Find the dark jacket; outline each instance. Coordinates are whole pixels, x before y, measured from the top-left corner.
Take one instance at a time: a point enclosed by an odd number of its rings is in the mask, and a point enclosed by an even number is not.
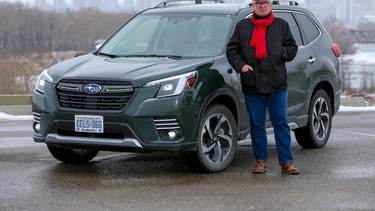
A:
[[[267,29],[266,35],[267,51],[267,58],[260,60],[255,58],[255,48],[250,46],[250,42],[255,26],[250,19],[246,19],[242,20],[237,24],[233,34],[227,46],[227,58],[232,67],[241,75],[242,92],[246,94],[263,93],[269,93],[287,90],[287,74],[285,62],[292,61],[296,55],[298,48],[291,32],[288,24],[285,20],[275,17],[273,22]],[[249,71],[245,73],[241,73],[241,68],[246,64],[247,64],[253,67],[254,71]]]

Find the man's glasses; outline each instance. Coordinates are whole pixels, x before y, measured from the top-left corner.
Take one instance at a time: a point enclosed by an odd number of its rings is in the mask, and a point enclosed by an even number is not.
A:
[[[258,7],[263,6],[268,6],[272,3],[270,2],[254,2],[254,5]]]

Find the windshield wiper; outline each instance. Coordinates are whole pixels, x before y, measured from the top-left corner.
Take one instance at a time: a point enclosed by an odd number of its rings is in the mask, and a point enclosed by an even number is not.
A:
[[[106,53],[99,52],[98,55],[106,56],[112,58],[116,58],[120,56],[118,55],[117,55]]]
[[[182,56],[176,55],[159,55],[156,54],[152,55],[148,55],[146,56],[153,57],[168,58],[172,59],[176,59],[177,60],[182,58]]]
[[[182,58],[182,56],[176,55],[167,55],[151,54],[147,54],[143,55],[139,54],[140,55],[132,54],[134,55],[130,54],[126,54],[128,55],[118,55],[118,57],[147,57],[158,58],[162,58],[173,59],[178,60]]]

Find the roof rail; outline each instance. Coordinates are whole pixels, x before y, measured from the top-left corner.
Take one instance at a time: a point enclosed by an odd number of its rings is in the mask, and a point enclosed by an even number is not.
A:
[[[276,0],[272,1],[272,4],[275,5],[285,5],[296,6],[300,6],[298,2],[299,1],[293,0]],[[253,3],[250,3],[249,6],[252,6]]]
[[[286,4],[293,6],[299,6],[299,3],[297,1],[293,0],[275,0],[277,1],[273,1],[274,6],[275,5]]]
[[[205,1],[208,1],[218,3],[225,3],[225,1],[223,0],[164,0],[160,2],[155,5],[154,8],[159,7],[167,6],[167,3],[176,2],[184,2],[182,1],[189,2],[187,1],[191,2],[195,2],[195,4],[201,4]]]

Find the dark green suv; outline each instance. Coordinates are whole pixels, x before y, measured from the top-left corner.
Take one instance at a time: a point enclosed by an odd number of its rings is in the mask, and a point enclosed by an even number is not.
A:
[[[94,158],[100,150],[110,151],[143,152],[161,151],[180,152],[183,159],[191,169],[209,172],[216,172],[225,170],[234,158],[238,141],[244,139],[249,133],[249,121],[238,75],[227,62],[225,51],[227,42],[237,22],[252,15],[252,10],[250,5],[225,3],[221,1],[186,1],[182,4],[172,0],[166,0],[155,6],[138,13],[121,27],[95,52],[68,60],[55,65],[40,74],[33,96],[34,141],[46,143],[53,157],[63,162],[72,163],[87,162]],[[339,71],[339,47],[333,43],[323,27],[312,13],[293,2],[284,5],[279,1],[274,1],[273,13],[289,22],[291,29],[299,47],[297,56],[292,62],[287,63],[289,90],[289,122],[298,142],[302,147],[315,148],[323,147],[330,136],[332,117],[339,109],[341,81]],[[268,124],[270,133],[273,128]]]

